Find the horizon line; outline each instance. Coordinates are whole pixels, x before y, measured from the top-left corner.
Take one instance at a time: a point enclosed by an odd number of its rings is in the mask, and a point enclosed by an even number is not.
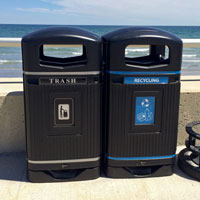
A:
[[[43,24],[29,23],[31,24],[24,23],[18,24],[20,23],[0,23],[0,25],[45,25],[60,26],[157,26],[162,27],[167,26],[176,27],[174,26],[184,27],[188,26],[189,27],[200,27],[200,25],[132,25],[128,24],[122,25],[115,25],[109,24],[111,25],[97,24],[99,25],[95,24]]]

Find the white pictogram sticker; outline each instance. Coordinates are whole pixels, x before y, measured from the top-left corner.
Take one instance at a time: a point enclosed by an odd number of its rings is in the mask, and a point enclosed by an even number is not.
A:
[[[145,121],[147,122],[152,120],[153,118],[153,113],[151,112],[150,111],[147,107],[145,110],[145,111],[138,114],[137,115],[137,119],[142,122]]]
[[[148,107],[150,106],[150,102],[149,99],[143,99],[142,103],[141,101],[141,106],[146,108],[145,111],[137,114],[137,119],[142,122],[145,121],[147,122],[152,120],[153,118],[153,113],[151,112],[150,111]]]
[[[70,112],[69,108],[69,104],[58,104],[58,119],[61,120],[69,120],[70,118],[70,113],[68,112]]]
[[[141,103],[142,107],[149,107],[150,104],[149,99],[144,99]]]

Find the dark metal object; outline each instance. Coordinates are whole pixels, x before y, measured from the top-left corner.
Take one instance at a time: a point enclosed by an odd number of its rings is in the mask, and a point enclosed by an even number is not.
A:
[[[195,126],[200,124],[200,121],[196,121],[188,124],[187,123],[186,130],[189,135],[189,137],[187,138],[185,143],[187,148],[183,149],[179,154],[178,159],[178,165],[181,170],[185,173],[199,181],[200,181],[200,146],[197,146],[196,143],[197,143],[196,140],[200,140],[200,134],[194,131],[193,128]]]

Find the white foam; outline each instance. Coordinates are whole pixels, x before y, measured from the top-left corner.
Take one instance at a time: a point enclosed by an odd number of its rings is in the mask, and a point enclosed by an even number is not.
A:
[[[72,52],[73,55],[82,55],[82,53],[80,52]]]
[[[142,48],[138,49],[128,48],[127,47],[126,52],[146,52],[150,50],[146,48],[145,49],[143,48],[144,49],[140,49]]]
[[[196,57],[197,55],[196,54],[188,55],[184,55],[183,53],[183,57]]]
[[[189,62],[196,63],[200,63],[200,60],[183,60],[183,62]]]
[[[18,63],[22,63],[22,60],[0,60],[0,64],[11,64]]]

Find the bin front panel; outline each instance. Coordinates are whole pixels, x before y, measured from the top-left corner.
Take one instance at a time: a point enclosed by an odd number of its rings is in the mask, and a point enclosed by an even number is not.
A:
[[[71,76],[71,79],[75,80],[85,81],[85,83],[75,84],[52,84],[46,80],[66,80],[66,77],[61,76],[51,77],[24,76],[25,85],[26,113],[28,113],[26,119],[28,159],[33,160],[57,160],[74,159],[98,157],[100,154],[100,134],[101,130],[100,121],[100,108],[101,88],[100,83],[87,84],[88,78],[84,77]]]
[[[110,82],[109,108],[108,113],[110,112],[108,122],[109,122],[108,129],[108,142],[107,155],[113,157],[147,157],[159,155],[162,156],[174,154],[176,148],[177,136],[178,110],[180,92],[180,83],[162,84],[127,84]]]

